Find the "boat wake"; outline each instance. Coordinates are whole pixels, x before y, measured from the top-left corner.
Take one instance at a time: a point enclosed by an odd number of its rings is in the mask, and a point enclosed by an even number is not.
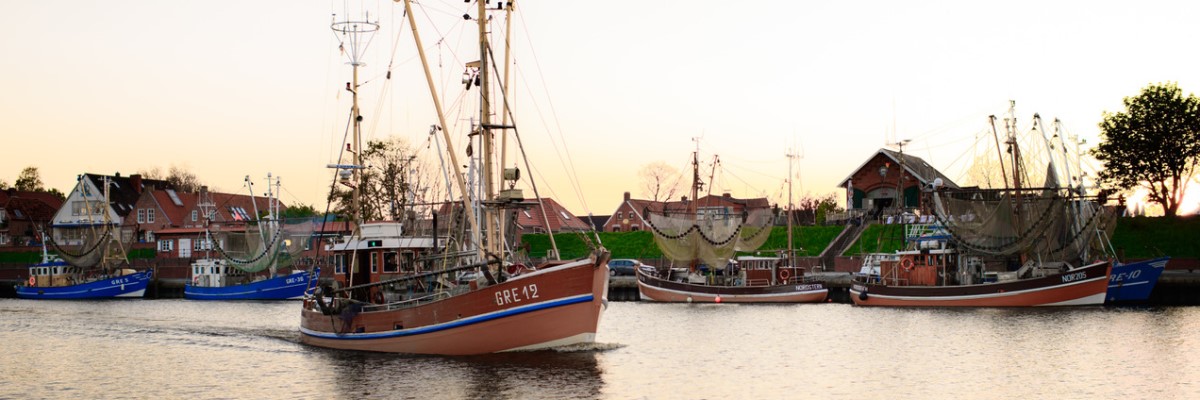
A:
[[[583,343],[565,346],[555,347],[548,349],[548,350],[560,353],[573,353],[596,352],[604,352],[613,350],[624,347],[625,345],[617,343],[607,343],[593,342],[591,343]]]

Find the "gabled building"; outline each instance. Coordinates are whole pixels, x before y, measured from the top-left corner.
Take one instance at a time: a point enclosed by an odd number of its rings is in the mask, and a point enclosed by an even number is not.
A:
[[[918,209],[924,206],[920,188],[933,184],[936,180],[942,188],[959,188],[952,180],[920,158],[909,154],[903,154],[889,149],[881,148],[857,168],[838,185],[847,191],[848,211],[859,210],[871,215],[877,215],[887,210],[897,210]]]
[[[138,173],[124,178],[119,173],[112,176],[93,174],[83,174],[78,177],[78,182],[68,195],[62,206],[53,217],[52,224],[55,230],[53,239],[59,244],[70,245],[82,245],[89,232],[107,229],[114,229],[123,243],[131,243],[135,238],[136,231],[124,223],[134,211],[143,191],[148,187],[163,189],[174,188],[168,181],[143,179]],[[108,198],[105,204],[106,189]]]
[[[0,190],[0,247],[37,245],[41,241],[39,232],[48,230],[55,214],[62,206],[63,200],[48,192],[18,191],[14,189]]]
[[[648,200],[632,199],[629,192],[625,192],[623,200],[605,226],[604,231],[611,232],[621,232],[638,231],[651,229],[646,213],[663,213],[676,214],[689,213],[694,204],[699,218],[709,218],[721,216],[738,215],[749,209],[759,209],[772,207],[767,198],[742,199],[734,198],[728,192],[718,196],[708,195],[693,201],[683,196],[679,201],[659,202]]]
[[[547,210],[544,217],[542,213],[542,206],[535,204],[528,208],[516,211],[516,226],[518,235],[533,233],[544,233],[551,231],[556,233],[563,232],[579,232],[592,230],[589,222],[577,217],[560,204],[550,198],[542,198],[541,201]]]
[[[172,189],[160,189],[149,188],[143,192],[134,206],[135,210],[122,226],[135,231],[139,243],[154,243],[160,258],[194,258],[197,252],[213,250],[205,235],[206,226],[216,230],[238,229],[249,221],[255,220],[268,209],[269,201],[268,197],[209,192],[206,187],[202,187],[200,193],[178,192]]]
[[[603,226],[603,231],[608,232],[623,232],[648,230],[649,226],[644,215],[647,212],[661,212],[665,202],[658,202],[650,200],[634,199],[631,198],[630,192],[625,192],[621,203]]]

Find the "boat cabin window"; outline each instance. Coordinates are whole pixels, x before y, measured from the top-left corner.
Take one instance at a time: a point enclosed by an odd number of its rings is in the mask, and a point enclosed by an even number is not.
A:
[[[332,262],[335,268],[335,272],[338,274],[345,274],[345,259],[344,254],[334,254],[332,260]]]
[[[375,252],[369,253],[370,265],[370,269],[371,273],[378,273],[379,271],[378,258],[379,254]]]
[[[399,272],[399,268],[400,262],[399,255],[396,251],[383,252],[384,260],[383,272],[388,273],[394,273]]]

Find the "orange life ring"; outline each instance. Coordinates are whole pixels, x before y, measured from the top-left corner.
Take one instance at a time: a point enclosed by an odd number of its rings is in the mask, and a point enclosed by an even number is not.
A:
[[[906,258],[901,261],[901,267],[906,271],[911,271],[913,267],[914,263],[912,259],[908,258]]]
[[[780,276],[782,280],[787,281],[790,277],[790,270],[788,269],[781,269],[780,272]]]
[[[28,283],[29,281],[29,286],[35,286],[36,282],[36,280],[35,276],[31,275],[29,278]]]

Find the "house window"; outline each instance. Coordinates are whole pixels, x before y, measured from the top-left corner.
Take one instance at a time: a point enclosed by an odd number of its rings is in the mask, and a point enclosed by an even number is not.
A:
[[[159,252],[168,252],[172,251],[174,243],[173,240],[168,239],[158,240],[158,246]]]
[[[8,238],[7,234],[0,234],[0,245],[4,245],[8,244]]]
[[[155,210],[153,209],[147,209],[147,223],[154,223],[155,221]]]
[[[193,250],[197,251],[206,250],[212,250],[211,239],[198,239],[193,242]]]
[[[383,272],[387,273],[391,272],[392,273],[399,272],[399,257],[397,252],[393,251],[389,252],[384,252],[384,267]]]
[[[147,222],[145,220],[145,209],[138,209],[137,212],[137,221],[139,224]]]
[[[198,220],[198,210],[192,210],[191,213],[191,221],[195,222],[196,221]]]
[[[377,273],[379,272],[378,267],[378,258],[376,253],[371,253],[369,259],[370,257],[370,267],[371,273]]]

